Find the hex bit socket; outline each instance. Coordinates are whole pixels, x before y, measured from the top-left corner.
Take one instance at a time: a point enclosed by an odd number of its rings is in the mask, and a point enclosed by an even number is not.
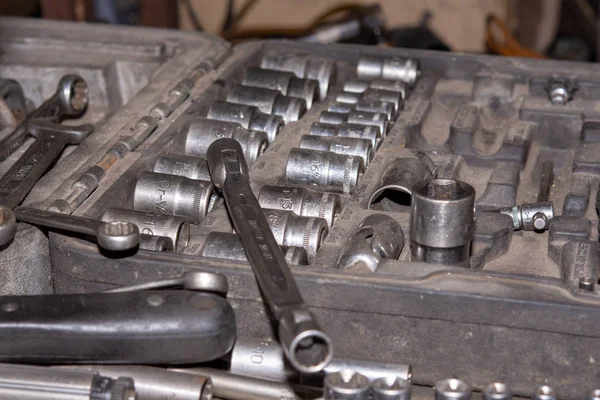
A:
[[[311,56],[302,54],[284,53],[275,52],[273,51],[264,55],[261,61],[260,67],[263,68],[291,72],[300,78],[313,79],[319,81],[319,96],[322,101],[325,98],[330,88],[335,82],[337,74],[337,68],[335,62],[324,58]]]
[[[385,376],[387,377],[382,377],[376,380],[372,383],[372,400],[410,400],[411,394],[411,383],[403,378],[395,376]]]
[[[475,189],[470,185],[461,181],[449,179],[432,179],[418,182],[413,187],[410,223],[411,249],[412,260],[453,265],[465,267],[469,267],[470,245],[473,238],[475,226],[474,215]]]
[[[435,400],[470,400],[471,396],[471,388],[464,382],[460,380],[456,379],[444,379],[446,380],[437,381],[434,386],[435,396]]]
[[[144,171],[139,176],[133,188],[133,204],[134,210],[150,212],[158,214],[177,215],[188,218],[192,223],[199,223],[211,209],[218,196],[215,191],[213,184],[209,181],[194,180],[180,176]]]
[[[278,337],[287,358],[295,369],[308,373],[316,373],[328,365],[333,356],[332,343],[328,335],[321,330],[314,316],[305,304],[268,221],[250,187],[248,167],[239,143],[231,139],[223,138],[213,143],[209,149],[207,158],[214,185],[222,191],[229,214],[242,243],[265,302],[271,313],[278,323]],[[325,226],[327,221],[320,219]]]
[[[206,158],[208,147],[216,140],[224,137],[233,139],[239,142],[242,147],[245,156],[249,164],[252,165],[268,146],[269,141],[266,133],[262,131],[250,130],[244,128],[238,123],[200,118],[195,118],[187,124],[180,139],[183,141],[182,147],[185,154]]]
[[[316,122],[311,125],[309,132],[310,135],[318,136],[355,138],[366,139],[370,140],[373,148],[376,149],[381,141],[381,133],[378,127],[343,123],[338,125],[319,122]]]
[[[262,208],[289,211],[291,211],[300,216],[324,218],[330,227],[334,222],[341,210],[341,201],[339,195],[327,192],[318,192],[307,188],[272,185],[266,185],[261,188],[258,197],[258,201]]]
[[[374,155],[373,147],[371,141],[366,139],[330,136],[303,135],[300,140],[299,148],[333,152],[333,153],[351,156],[356,156],[361,157],[365,166],[368,166]]]
[[[370,392],[370,380],[365,376],[352,370],[342,370],[344,371],[335,372],[327,375],[324,380],[324,400],[368,400]]]
[[[347,122],[346,123],[369,126],[374,126],[378,128],[384,137],[388,133],[389,127],[387,116],[381,113],[377,113],[354,110],[346,114],[327,111],[322,112],[319,117],[319,122],[337,125]]]
[[[482,393],[483,400],[512,400],[512,393],[510,389],[506,384],[498,382],[494,382],[487,385],[483,388]]]
[[[130,222],[138,226],[139,230],[142,235],[156,235],[169,237],[173,242],[176,252],[179,252],[187,246],[190,238],[190,225],[186,218],[178,216],[164,215],[126,209],[116,208],[108,208],[102,216],[101,220],[105,222],[122,221]]]
[[[364,56],[359,60],[357,67],[357,76],[361,79],[374,79],[399,80],[405,82],[411,86],[415,84],[420,75],[420,67],[418,61],[410,58],[392,57]]]
[[[207,114],[207,118],[221,121],[225,121],[238,123],[247,129],[262,131],[266,133],[270,144],[274,141],[284,123],[282,116],[266,114],[259,111],[257,107],[230,103],[218,100],[213,102]]]
[[[207,237],[201,255],[204,257],[237,261],[248,262],[244,248],[237,234],[224,232],[211,232]],[[306,249],[302,247],[290,246],[281,246],[286,262],[292,265],[309,265],[308,255]]]
[[[156,160],[153,168],[153,172],[175,175],[182,176],[191,179],[206,181],[211,181],[211,179],[206,159],[200,157],[174,153],[167,153]]]
[[[251,106],[255,106],[262,112],[268,114],[273,114],[281,116],[286,123],[298,121],[307,109],[305,101],[301,99],[282,95],[279,91],[271,89],[262,88],[240,85],[234,85],[228,89],[226,97],[227,102]]]
[[[364,172],[364,165],[362,158],[354,156],[347,156],[329,152],[296,148],[293,148],[289,154],[286,167],[286,183],[293,184],[313,186],[322,190],[342,192],[348,194],[352,193],[356,187],[360,178]]]
[[[296,77],[293,73],[255,67],[249,67],[245,69],[242,79],[242,84],[247,86],[277,90],[282,94],[291,97],[302,99],[305,101],[307,109],[311,108],[314,102],[318,100],[319,92],[319,85],[318,81],[311,79],[305,79]]]

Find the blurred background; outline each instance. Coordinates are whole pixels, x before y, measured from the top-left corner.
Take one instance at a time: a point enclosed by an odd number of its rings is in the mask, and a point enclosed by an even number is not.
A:
[[[43,18],[146,26],[212,32],[234,42],[264,38],[295,38],[308,41],[327,43],[339,42],[464,52],[474,52],[526,57],[541,57],[580,61],[596,61],[600,59],[598,50],[599,0],[361,0],[352,2],[332,0],[20,0],[0,2],[0,14]]]

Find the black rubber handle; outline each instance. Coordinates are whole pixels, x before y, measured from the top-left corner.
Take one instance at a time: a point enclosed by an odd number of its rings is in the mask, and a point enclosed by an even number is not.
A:
[[[235,341],[236,336],[234,311],[226,300],[213,294],[179,290],[167,291],[144,291],[121,293],[104,293],[0,297],[0,361],[42,363],[81,363],[187,364],[211,361],[221,357],[230,351]]]

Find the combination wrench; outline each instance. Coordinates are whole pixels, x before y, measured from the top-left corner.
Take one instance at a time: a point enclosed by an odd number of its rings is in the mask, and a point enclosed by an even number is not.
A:
[[[270,227],[250,186],[248,168],[242,148],[236,140],[223,138],[216,141],[209,147],[207,159],[210,173],[215,187],[222,191],[224,199],[235,229],[239,236],[253,270],[264,299],[279,324],[278,337],[287,358],[293,367],[302,372],[309,373],[319,372],[328,365],[333,356],[331,338],[321,330],[314,316],[304,303],[296,283],[283,254],[272,233]]]

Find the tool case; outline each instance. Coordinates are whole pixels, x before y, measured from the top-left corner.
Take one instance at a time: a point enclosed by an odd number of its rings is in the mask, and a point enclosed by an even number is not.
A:
[[[79,146],[65,155],[36,185],[23,204],[43,209],[67,202],[71,214],[100,220],[108,208],[134,209],[133,189],[141,172],[151,171],[158,157],[181,151],[181,136],[193,120],[207,116],[214,101],[223,101],[249,67],[259,67],[264,56],[270,54],[333,62],[336,70],[326,96],[316,102],[296,121],[287,122],[250,168],[251,184],[257,196],[265,185],[299,186],[285,181],[289,153],[332,106],[348,81],[356,80],[357,64],[366,57],[413,59],[419,61],[420,74],[390,128],[353,189],[332,191],[318,186],[312,189],[340,197],[340,207],[331,226],[322,231],[320,247],[307,264],[290,266],[306,302],[332,339],[337,356],[411,363],[413,384],[430,386],[439,379],[458,377],[479,389],[493,380],[505,382],[519,395],[528,396],[536,385],[551,384],[561,399],[581,398],[600,377],[600,299],[597,291],[598,237],[595,198],[600,170],[600,67],[590,64],[346,45],[321,45],[289,41],[257,41],[232,46],[215,36],[151,29],[6,19],[0,20],[1,76],[20,81],[28,98],[37,104],[50,94],[63,73],[76,72],[86,79],[90,88],[90,106],[83,119],[96,124],[96,131]],[[270,337],[275,333],[248,262],[203,256],[208,236],[233,232],[224,203],[217,199],[206,216],[189,224],[189,242],[169,251],[140,250],[124,257],[106,253],[85,238],[53,232],[46,237],[36,228],[21,226],[15,242],[1,254],[2,270],[7,272],[6,292],[28,294],[89,292],[176,276],[190,269],[217,272],[229,277],[228,301],[235,307],[239,336]],[[431,173],[439,178],[460,179],[476,188],[476,223],[469,268],[411,261],[410,240],[410,197],[386,192],[372,202],[389,167],[398,159],[426,159]],[[402,227],[388,237],[400,254],[382,261],[374,268],[340,268],[340,255],[365,218],[373,215],[388,215]],[[553,177],[549,193],[555,213],[543,230],[514,230],[512,218],[488,210],[535,202],[541,185],[548,184],[549,164]],[[133,134],[150,117],[148,138],[109,167],[90,193],[74,202],[75,186],[122,137]],[[563,84],[568,92],[563,102],[552,100],[553,86]],[[4,172],[19,153],[0,165]]]

